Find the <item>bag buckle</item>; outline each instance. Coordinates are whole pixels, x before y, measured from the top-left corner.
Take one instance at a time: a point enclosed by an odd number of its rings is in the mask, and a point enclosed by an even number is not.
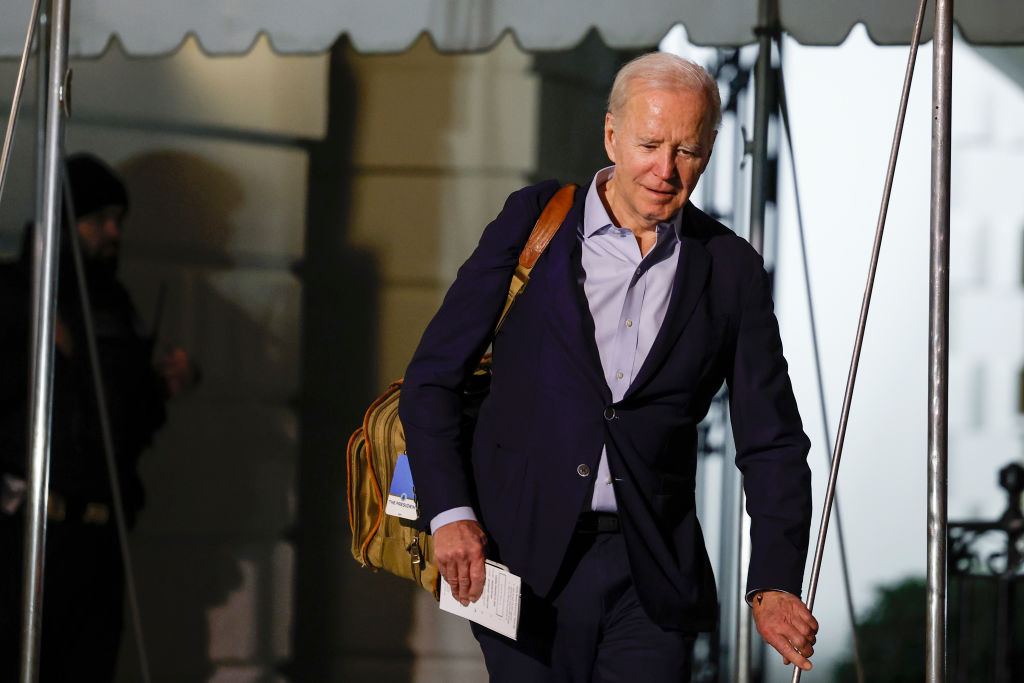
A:
[[[415,565],[421,564],[422,560],[422,554],[418,544],[418,539],[414,538],[407,547],[406,549],[410,554],[412,558],[412,564]]]

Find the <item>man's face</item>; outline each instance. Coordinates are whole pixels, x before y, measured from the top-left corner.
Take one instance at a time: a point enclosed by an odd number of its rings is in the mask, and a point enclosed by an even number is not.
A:
[[[607,155],[616,166],[614,176],[606,185],[606,198],[615,217],[622,227],[633,229],[649,229],[668,219],[685,204],[709,161],[716,133],[709,115],[707,99],[702,91],[663,90],[640,86],[631,90],[625,106],[618,116],[606,115],[604,138]]]
[[[97,262],[116,263],[119,252],[121,233],[121,225],[125,211],[124,207],[117,205],[107,205],[95,211],[80,217],[77,223],[77,230],[80,237],[84,254],[86,258]]]

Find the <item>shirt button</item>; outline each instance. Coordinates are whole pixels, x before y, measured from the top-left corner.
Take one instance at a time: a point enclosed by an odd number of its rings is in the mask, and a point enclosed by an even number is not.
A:
[[[631,319],[627,319],[625,322],[625,325],[628,329],[628,327],[632,327],[633,323]]]
[[[637,276],[641,276],[643,271],[642,272],[642,268],[637,268],[636,272],[635,270],[635,275]]]
[[[622,379],[624,375],[622,375],[624,374],[620,371],[616,373],[616,378],[618,379]]]
[[[584,464],[580,464],[577,468],[577,472],[579,476],[584,477],[584,478],[589,477],[590,473],[590,469],[588,465]]]
[[[616,414],[614,408],[608,406],[604,412],[604,416],[606,420],[610,420],[614,419]]]

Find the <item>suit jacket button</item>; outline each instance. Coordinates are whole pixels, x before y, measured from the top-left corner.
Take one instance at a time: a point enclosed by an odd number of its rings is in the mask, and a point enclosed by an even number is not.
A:
[[[614,419],[616,415],[615,409],[613,407],[609,407],[605,409],[603,414],[605,419],[610,421]]]
[[[580,464],[577,468],[577,472],[580,476],[585,478],[589,476],[591,471],[589,466],[585,464]]]

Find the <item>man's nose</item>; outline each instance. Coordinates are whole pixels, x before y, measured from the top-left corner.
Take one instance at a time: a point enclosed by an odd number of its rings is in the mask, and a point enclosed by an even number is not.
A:
[[[121,229],[120,222],[116,219],[110,218],[105,221],[103,227],[104,234],[109,237],[118,238],[120,235]]]
[[[674,151],[669,149],[661,151],[656,155],[654,167],[654,172],[660,179],[669,180],[675,175]]]

